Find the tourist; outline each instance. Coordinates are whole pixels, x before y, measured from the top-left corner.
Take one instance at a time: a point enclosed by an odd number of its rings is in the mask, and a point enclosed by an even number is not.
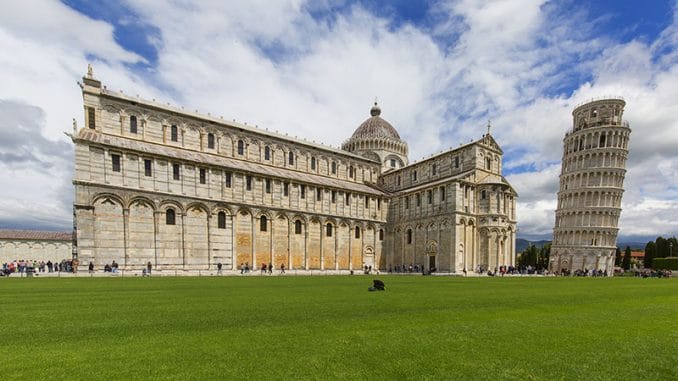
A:
[[[223,263],[219,262],[217,264],[217,275],[222,275],[222,264]]]
[[[88,268],[90,275],[94,273],[94,263],[91,261],[90,260]]]
[[[118,271],[118,267],[119,267],[118,263],[114,260],[113,259],[111,266],[111,272],[113,273],[117,273]]]
[[[48,260],[47,264],[46,262],[47,268],[49,273],[52,273],[53,271],[53,266],[54,266],[52,262],[50,261],[52,260]]]
[[[244,269],[244,265],[242,262],[240,265],[240,273],[241,275],[244,274],[245,268]]]
[[[280,268],[280,273],[283,274],[285,273],[285,264],[283,263],[281,263]]]
[[[269,263],[268,266],[268,272],[270,276],[273,272],[273,267],[272,263]]]
[[[151,274],[152,269],[152,265],[150,261],[148,261],[147,264],[147,271],[149,277]]]

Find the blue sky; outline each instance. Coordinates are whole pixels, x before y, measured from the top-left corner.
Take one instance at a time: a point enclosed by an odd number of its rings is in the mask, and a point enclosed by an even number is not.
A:
[[[676,1],[556,1],[536,0],[364,1],[218,1],[116,2],[31,0],[0,3],[0,49],[14,53],[0,58],[0,77],[5,85],[0,90],[0,155],[6,183],[0,193],[0,227],[30,227],[62,230],[70,228],[72,197],[72,158],[67,149],[53,149],[70,144],[62,132],[70,129],[72,117],[82,124],[81,97],[75,83],[91,62],[97,76],[110,88],[261,126],[337,147],[364,120],[375,97],[379,99],[383,114],[409,143],[411,162],[480,137],[491,118],[492,132],[505,151],[504,172],[520,194],[518,208],[519,236],[536,239],[549,237],[553,226],[563,135],[571,127],[571,108],[588,99],[613,95],[627,99],[626,117],[633,128],[620,235],[629,238],[676,234],[678,153],[678,71]],[[16,143],[39,133],[40,146],[22,146],[18,156]]]

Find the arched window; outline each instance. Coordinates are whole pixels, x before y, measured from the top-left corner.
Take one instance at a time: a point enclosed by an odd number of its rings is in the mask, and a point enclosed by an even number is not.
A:
[[[242,140],[238,140],[237,147],[237,154],[239,155],[243,155],[244,153],[244,142]]]
[[[407,244],[411,244],[412,242],[412,231],[413,230],[409,229],[407,231]]]
[[[171,125],[171,141],[177,142],[178,140],[178,129],[176,125]]]
[[[331,223],[327,223],[326,226],[326,236],[328,237],[332,237],[332,231],[333,227]]]
[[[294,165],[294,153],[290,151],[288,155],[288,161],[289,165]]]
[[[268,146],[266,146],[264,152],[264,159],[266,160],[270,160],[270,147]]]
[[[316,169],[316,161],[315,157],[312,157],[311,160],[311,169],[314,170]]]
[[[360,238],[360,227],[357,227],[356,225],[355,230],[355,238],[358,239]]]
[[[265,232],[267,231],[267,217],[263,215],[260,218],[260,231]]]
[[[337,168],[336,162],[333,161],[331,165],[331,170],[332,174],[336,174],[336,170]]]
[[[168,208],[166,211],[166,225],[175,225],[176,218],[175,214],[175,210],[171,208]]]
[[[301,234],[302,232],[302,224],[300,220],[296,220],[295,223],[295,234]]]
[[[379,240],[382,241],[384,240],[384,231],[385,230],[381,229],[379,231]]]
[[[215,147],[215,137],[213,133],[208,133],[207,137],[208,145],[207,143],[208,149],[214,149]]]
[[[226,216],[225,212],[222,211],[218,213],[218,228],[221,229],[225,229],[226,227]]]
[[[132,133],[136,134],[137,132],[137,117],[133,115],[131,116],[130,117],[130,133]]]

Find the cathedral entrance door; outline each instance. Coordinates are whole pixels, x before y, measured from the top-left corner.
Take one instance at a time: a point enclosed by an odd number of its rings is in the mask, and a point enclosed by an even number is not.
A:
[[[435,265],[436,261],[436,256],[434,255],[430,255],[429,258],[429,270],[436,267]]]

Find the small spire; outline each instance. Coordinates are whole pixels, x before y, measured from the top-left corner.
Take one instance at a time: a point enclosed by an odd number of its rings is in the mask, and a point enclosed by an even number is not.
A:
[[[490,135],[491,123],[491,122],[488,118],[487,127],[487,135]]]
[[[91,64],[89,63],[88,62],[87,73],[87,77],[89,78],[93,78],[93,69]]]

